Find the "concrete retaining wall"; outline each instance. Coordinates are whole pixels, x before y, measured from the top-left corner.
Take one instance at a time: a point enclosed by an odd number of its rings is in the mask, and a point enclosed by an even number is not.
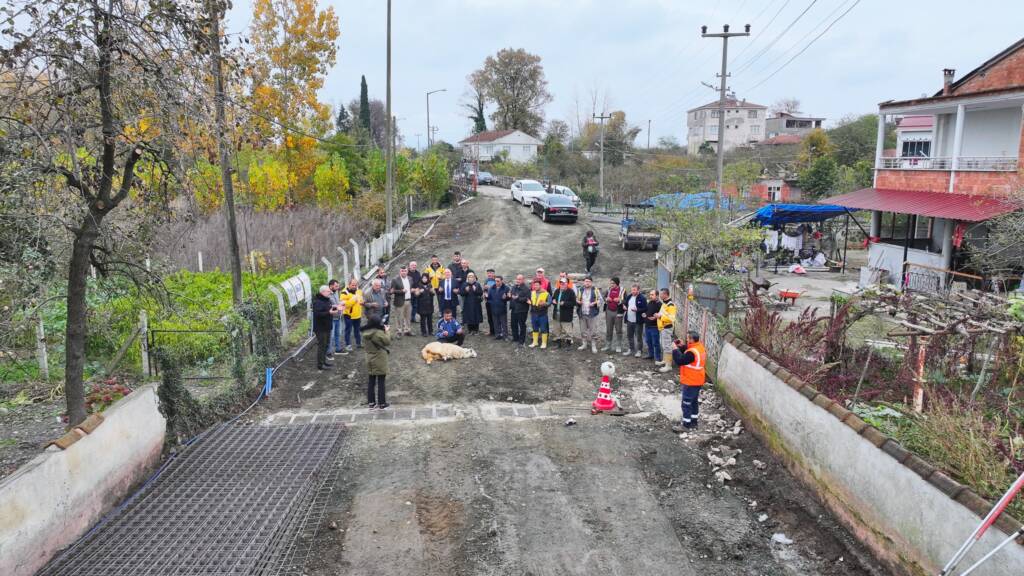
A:
[[[31,576],[56,553],[74,542],[152,471],[159,460],[164,440],[166,421],[159,411],[155,384],[137,390],[104,411],[101,416],[95,415],[56,442],[43,453],[0,482],[0,574],[11,576]]]
[[[972,491],[914,455],[840,405],[813,390],[765,356],[729,335],[720,353],[716,383],[725,398],[750,427],[785,462],[790,471],[813,489],[846,526],[897,574],[937,574],[988,511],[991,505]],[[1024,547],[1016,542],[1001,551],[973,574],[980,576],[1019,576],[1024,573]],[[964,569],[1008,537],[1020,524],[1006,516],[987,533],[960,567]]]

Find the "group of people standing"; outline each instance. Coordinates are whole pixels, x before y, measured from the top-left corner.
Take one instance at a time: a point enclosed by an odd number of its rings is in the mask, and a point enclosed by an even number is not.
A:
[[[365,345],[369,377],[367,397],[369,408],[387,408],[385,389],[390,341],[412,335],[418,323],[419,335],[463,346],[467,335],[480,334],[485,318],[489,336],[527,347],[527,334],[531,336],[530,348],[548,349],[549,341],[559,348],[574,347],[577,333],[581,344],[577,348],[597,354],[600,329],[604,327],[604,352],[650,359],[662,373],[678,368],[683,389],[683,420],[677,431],[696,428],[699,388],[704,382],[704,352],[697,335],[689,331],[685,341],[675,339],[674,326],[677,310],[668,289],[644,291],[635,283],[626,290],[618,277],[612,277],[604,288],[596,285],[589,273],[597,257],[596,238],[589,232],[582,242],[588,274],[578,285],[565,271],[550,279],[542,267],[529,279],[518,273],[510,284],[492,269],[487,269],[482,280],[457,250],[447,267],[434,254],[422,271],[415,260],[399,268],[398,275],[389,280],[384,269],[380,267],[365,294],[353,279],[344,288],[334,279],[321,288],[313,303],[314,327],[318,345],[317,366],[320,370],[330,367],[333,354],[346,354]],[[441,313],[435,325],[435,312]]]

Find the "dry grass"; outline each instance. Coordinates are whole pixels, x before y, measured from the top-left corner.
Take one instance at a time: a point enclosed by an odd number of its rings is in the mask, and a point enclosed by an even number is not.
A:
[[[327,212],[314,207],[299,207],[270,213],[244,208],[238,209],[238,230],[240,250],[245,260],[252,250],[258,252],[258,265],[275,270],[296,266],[307,266],[325,256],[337,263],[340,259],[336,246],[350,248],[350,237],[362,241],[373,231],[375,224],[368,218],[362,218],[346,212]],[[211,215],[176,223],[158,238],[154,250],[154,259],[174,269],[198,270],[197,252],[202,251],[205,271],[230,269],[225,219],[221,211]]]

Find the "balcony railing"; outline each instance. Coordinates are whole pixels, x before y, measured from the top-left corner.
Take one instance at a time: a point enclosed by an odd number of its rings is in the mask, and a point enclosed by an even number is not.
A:
[[[925,157],[885,157],[881,159],[882,161],[881,168],[885,169],[906,170],[949,170],[952,166],[952,159],[939,157],[935,158]]]
[[[1018,170],[1019,162],[1017,157],[960,157],[957,169],[967,171],[998,171],[1015,172]]]
[[[886,157],[881,159],[880,169],[903,170],[950,170],[954,167],[952,158],[946,157]],[[1019,169],[1019,160],[1015,157],[965,157],[958,158],[957,170],[968,171],[982,171],[1015,172]]]

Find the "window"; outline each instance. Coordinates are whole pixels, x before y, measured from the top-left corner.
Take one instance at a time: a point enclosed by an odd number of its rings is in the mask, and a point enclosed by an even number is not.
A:
[[[713,118],[717,118],[721,115],[719,113],[720,111],[718,110],[712,110],[711,113],[711,117]]]
[[[930,146],[931,142],[927,141],[911,141],[909,142],[903,142],[902,144],[901,157],[930,157]]]
[[[772,202],[777,202],[782,200],[782,188],[781,184],[769,184],[767,188],[768,188],[769,195]]]
[[[749,110],[748,113],[748,118],[754,119],[758,118],[758,111],[756,110]]]
[[[757,125],[752,125],[751,124],[750,129],[751,134],[755,134],[760,135],[761,131],[761,126]]]
[[[713,125],[709,127],[710,129],[710,134],[713,135],[717,136],[718,132],[718,127],[717,125]]]

